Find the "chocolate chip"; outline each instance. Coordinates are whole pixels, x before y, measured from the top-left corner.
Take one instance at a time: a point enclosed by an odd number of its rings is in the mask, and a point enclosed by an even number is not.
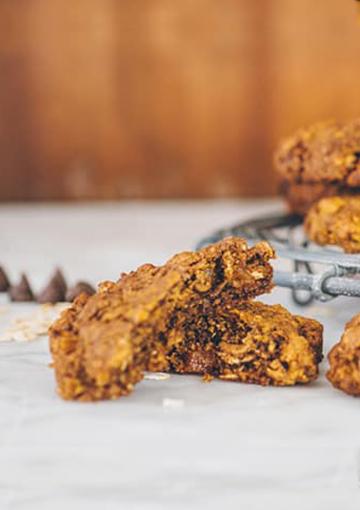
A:
[[[25,302],[34,301],[34,295],[31,288],[28,280],[25,274],[21,274],[21,279],[18,285],[11,286],[9,290],[9,296],[12,302]]]
[[[37,303],[54,303],[61,302],[65,301],[65,297],[67,286],[65,279],[60,269],[57,269],[43,290],[38,294],[37,299]]]
[[[56,282],[59,288],[61,288],[65,296],[67,289],[67,285],[66,281],[62,272],[59,268],[57,268],[53,276],[53,278]]]
[[[10,287],[10,283],[6,273],[5,273],[4,269],[0,266],[0,292],[6,292]]]
[[[66,301],[70,302],[74,301],[76,297],[82,293],[84,293],[90,295],[94,294],[96,292],[93,286],[92,286],[88,283],[83,281],[79,281],[74,286],[70,288],[66,294]]]

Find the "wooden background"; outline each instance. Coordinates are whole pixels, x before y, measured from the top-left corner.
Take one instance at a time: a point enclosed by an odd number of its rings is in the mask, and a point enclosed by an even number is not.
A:
[[[360,115],[360,28],[353,0],[0,0],[0,200],[101,198],[258,196],[275,193],[275,182],[271,167],[272,150],[279,137],[304,124],[328,117],[346,118]]]

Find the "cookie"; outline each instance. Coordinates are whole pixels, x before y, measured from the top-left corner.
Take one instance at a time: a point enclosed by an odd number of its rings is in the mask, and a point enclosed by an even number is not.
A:
[[[225,298],[216,303],[210,303],[206,300],[194,299],[184,314],[175,314],[169,317],[168,326],[164,335],[157,340],[149,361],[148,370],[186,374],[201,374],[208,380],[214,377],[225,380],[262,385],[283,386],[308,383],[316,379],[318,372],[318,365],[322,358],[322,326],[316,321],[293,315],[280,305],[269,305],[252,301],[229,301]],[[162,363],[158,362],[159,353]]]
[[[281,144],[275,155],[275,168],[278,174],[280,183],[280,190],[285,197],[291,210],[300,214],[304,214],[312,204],[322,197],[360,192],[360,119],[344,124],[336,122],[319,123],[307,129],[301,129]]]
[[[326,375],[328,379],[334,387],[352,396],[360,396],[360,314],[357,314],[346,326],[344,332],[339,342],[333,347],[328,356],[330,367]]]
[[[304,225],[305,231],[309,239],[320,245],[336,245],[340,247],[347,253],[360,253],[360,196],[345,196],[341,197],[335,196],[336,197],[324,198],[312,206],[305,219]]]
[[[121,278],[117,283],[109,282],[100,285],[98,292],[92,296],[80,295],[73,304],[50,329],[50,344],[59,392],[64,399],[87,401],[105,399],[113,399],[129,394],[142,378],[145,370],[201,375],[207,380],[217,377],[224,380],[279,386],[283,386],[312,382],[317,376],[322,354],[322,326],[316,321],[293,315],[280,305],[266,305],[252,300],[272,288],[272,269],[269,261],[274,255],[272,248],[263,242],[249,248],[243,239],[229,238],[196,252],[186,252],[176,255],[164,265],[159,267],[147,264]]]
[[[320,200],[326,197],[349,195],[355,195],[360,194],[360,188],[348,188],[332,183],[303,183],[299,184],[283,181],[280,187],[280,192],[286,201],[290,211],[302,217],[306,215],[310,208]]]
[[[81,295],[49,330],[50,344],[59,392],[64,399],[87,400],[112,399],[129,394],[136,383],[140,381],[159,340],[170,335],[172,321],[177,321],[174,317],[187,316],[192,301],[199,298],[214,303],[230,303],[253,298],[272,289],[272,268],[269,261],[274,255],[272,248],[264,241],[249,249],[244,239],[230,238],[196,252],[183,252],[170,259],[165,265],[157,267],[147,263],[128,275],[123,275],[117,283],[110,282],[101,285],[98,292],[92,296]]]

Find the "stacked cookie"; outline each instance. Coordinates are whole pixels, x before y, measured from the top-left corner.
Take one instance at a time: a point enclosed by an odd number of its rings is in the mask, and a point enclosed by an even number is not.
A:
[[[337,245],[343,248],[347,253],[355,253],[360,252],[360,119],[344,124],[330,122],[317,124],[307,129],[302,129],[281,144],[275,156],[275,166],[280,179],[280,189],[286,200],[291,211],[305,217],[304,226],[309,239],[321,245]]]
[[[282,143],[275,156],[275,166],[280,179],[280,188],[291,211],[304,217],[304,229],[309,239],[320,245],[335,245],[341,247],[346,253],[360,253],[360,119],[344,124],[333,122],[317,124],[307,129],[302,129]],[[360,396],[360,314],[347,324],[341,340],[331,351],[329,355],[330,368],[326,376],[334,386],[352,395]]]
[[[360,119],[343,125],[335,122],[319,123],[307,129],[300,130],[281,144],[275,155],[275,167],[280,179],[281,190],[293,212],[303,215],[307,213],[311,206],[323,197],[360,193]]]

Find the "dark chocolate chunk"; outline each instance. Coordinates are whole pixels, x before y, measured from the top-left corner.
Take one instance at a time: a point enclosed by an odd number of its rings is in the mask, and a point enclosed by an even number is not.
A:
[[[53,279],[56,281],[58,287],[63,291],[64,295],[66,294],[67,289],[67,285],[66,281],[62,272],[59,268],[57,268],[52,278]]]
[[[10,283],[6,273],[5,273],[4,269],[0,266],[0,292],[6,292],[10,287]]]
[[[82,293],[89,294],[87,295],[92,295],[96,292],[93,286],[92,286],[88,283],[83,281],[79,281],[74,286],[70,288],[66,294],[66,301],[70,302],[74,301],[75,298]]]
[[[65,297],[67,286],[65,279],[61,271],[58,268],[42,291],[38,294],[37,298],[37,302],[42,303],[54,303],[61,302],[65,301]]]
[[[63,291],[57,286],[55,282],[51,281],[38,295],[37,298],[37,302],[40,303],[55,303],[62,302],[66,299],[65,298]]]
[[[34,301],[34,295],[27,278],[24,272],[21,276],[20,281],[18,285],[11,286],[9,290],[9,296],[12,302],[25,302]]]

